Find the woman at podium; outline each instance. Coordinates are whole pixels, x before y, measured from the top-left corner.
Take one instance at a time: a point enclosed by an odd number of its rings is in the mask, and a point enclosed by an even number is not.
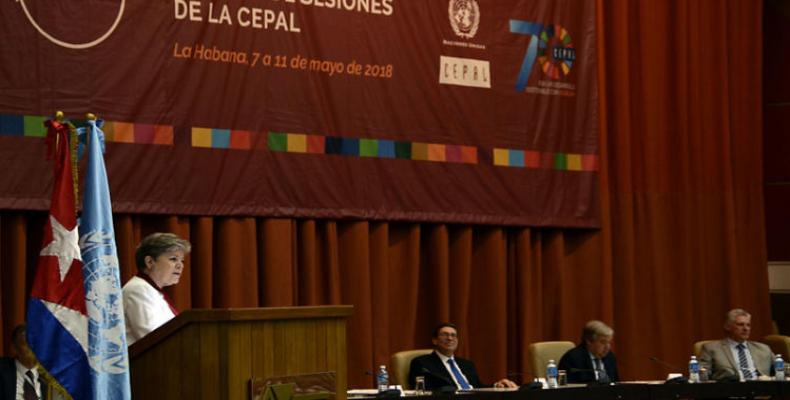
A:
[[[138,270],[137,275],[128,281],[123,288],[123,302],[126,326],[127,342],[129,346],[179,314],[169,297],[162,289],[178,283],[184,268],[184,258],[191,249],[190,243],[174,234],[170,233],[154,233],[144,238],[140,243],[135,252],[135,259]]]

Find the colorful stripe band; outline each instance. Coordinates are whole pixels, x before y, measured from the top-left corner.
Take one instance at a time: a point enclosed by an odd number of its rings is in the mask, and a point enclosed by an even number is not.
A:
[[[382,139],[365,139],[345,137],[337,137],[292,133],[268,132],[268,149],[274,152],[304,153],[351,156],[371,158],[384,158],[474,164],[478,164],[478,157],[477,148],[473,146],[397,141]]]
[[[343,137],[338,137],[293,133],[271,132],[267,135],[254,131],[192,127],[191,132],[192,147],[249,150],[254,149],[269,150],[275,152],[338,155],[357,157],[398,159],[473,164],[478,164],[478,148],[473,146]],[[598,171],[599,165],[598,155],[592,154],[556,153],[526,150],[495,148],[493,152],[493,162],[495,166],[536,169],[549,169],[569,171]],[[174,126],[111,121],[105,121],[103,129],[107,141],[122,143],[174,145]],[[46,137],[44,123],[49,117],[38,116],[0,114],[0,135],[32,137]],[[84,125],[83,121],[71,120],[78,126]]]
[[[537,169],[550,169],[570,171],[598,171],[598,156],[594,154],[582,154],[541,152],[532,150],[523,150],[496,148],[493,151],[493,162],[495,166]]]
[[[148,124],[110,121],[105,121],[102,130],[105,134],[105,140],[110,142],[165,145],[173,146],[174,142],[174,127],[169,125]],[[38,116],[28,116],[0,114],[0,135],[34,137],[46,137],[46,130],[44,123],[50,117]],[[84,120],[71,120],[77,126],[85,126]]]
[[[206,148],[248,150],[255,149],[266,149],[265,141],[261,139],[264,135],[257,132],[242,130],[216,129],[211,128],[193,127],[191,130],[191,142],[193,147]]]

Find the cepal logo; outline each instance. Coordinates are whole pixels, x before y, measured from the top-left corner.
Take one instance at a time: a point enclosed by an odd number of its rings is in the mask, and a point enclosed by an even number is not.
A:
[[[126,0],[120,0],[120,6],[115,20],[108,30],[97,38],[93,40],[81,43],[74,43],[62,40],[55,37],[49,33],[38,24],[31,14],[26,5],[24,0],[16,0],[21,6],[25,14],[32,25],[40,34],[53,43],[62,47],[73,49],[86,49],[98,45],[111,35],[114,31],[122,18]]]
[[[571,36],[565,28],[558,24],[548,25],[527,21],[517,20],[510,20],[510,32],[529,36],[526,53],[517,77],[515,87],[516,91],[554,95],[571,96],[575,95],[575,85],[565,81],[571,72],[576,56]],[[527,86],[529,80],[536,62],[544,77],[549,79],[538,79],[535,86]]]
[[[490,62],[484,59],[460,57],[440,55],[439,84],[454,85],[491,89]],[[443,45],[480,50],[485,51],[486,45],[479,43],[474,43],[470,41],[477,34],[481,19],[480,8],[476,0],[449,0],[448,7],[448,15],[450,24],[455,35],[466,40],[453,40],[443,39]]]
[[[469,39],[473,38],[478,30],[480,19],[480,10],[476,0],[449,0],[448,13],[451,25],[455,34],[462,38]]]

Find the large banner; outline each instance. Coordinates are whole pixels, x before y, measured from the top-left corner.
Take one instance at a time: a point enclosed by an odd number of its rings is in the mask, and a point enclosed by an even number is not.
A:
[[[47,210],[52,170],[43,162],[45,150],[43,121],[59,109],[78,126],[88,111],[105,120],[107,167],[115,212],[371,219],[587,227],[598,226],[598,104],[594,0],[3,0],[0,9],[0,208]]]

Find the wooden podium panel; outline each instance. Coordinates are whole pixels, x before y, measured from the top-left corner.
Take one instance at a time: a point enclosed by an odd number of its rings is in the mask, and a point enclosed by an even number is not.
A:
[[[353,313],[353,306],[318,306],[308,307],[190,310],[182,312],[175,318],[129,347],[132,395],[136,399],[248,399],[250,379],[305,374],[332,371],[336,373],[336,393],[338,399],[345,399],[347,386],[346,353],[346,318]]]

